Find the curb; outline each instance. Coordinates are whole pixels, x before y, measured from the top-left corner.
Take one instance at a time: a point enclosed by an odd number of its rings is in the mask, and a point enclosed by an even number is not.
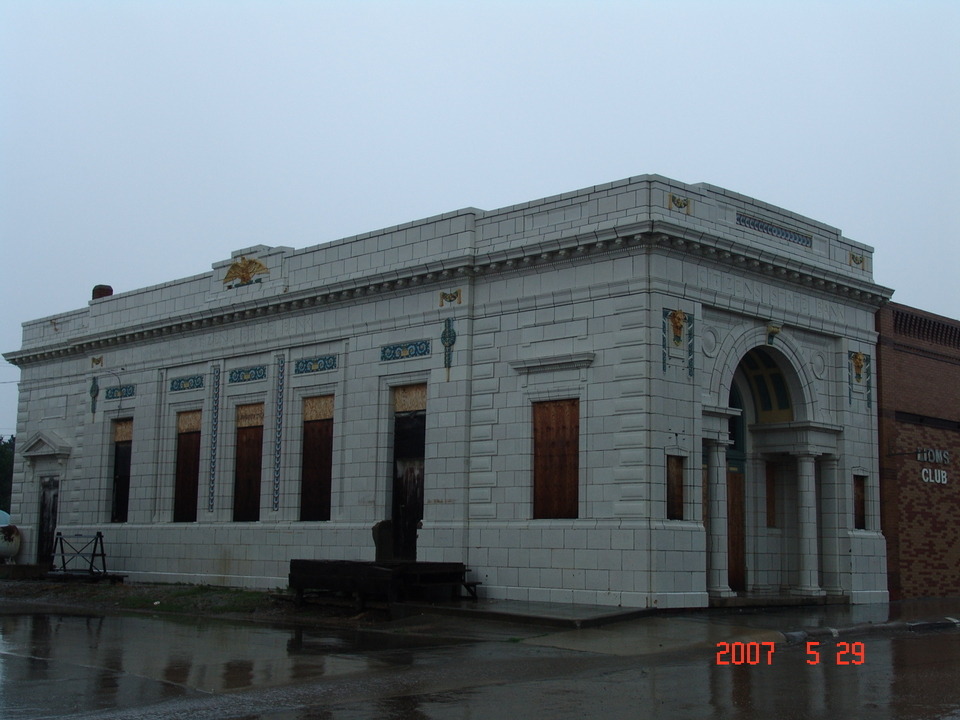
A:
[[[809,639],[837,638],[841,636],[904,631],[919,632],[930,632],[954,629],[960,629],[960,619],[949,617],[917,621],[894,621],[883,623],[870,623],[838,628],[825,627],[782,633],[787,644],[794,644],[803,642]]]

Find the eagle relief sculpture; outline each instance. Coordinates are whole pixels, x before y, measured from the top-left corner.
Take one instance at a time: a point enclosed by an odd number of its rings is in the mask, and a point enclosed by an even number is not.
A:
[[[233,285],[227,287],[237,287],[250,284],[254,282],[253,277],[260,274],[268,274],[269,270],[264,264],[255,259],[249,259],[242,255],[238,260],[233,263],[228,270],[222,283],[226,284],[234,280],[238,281]]]

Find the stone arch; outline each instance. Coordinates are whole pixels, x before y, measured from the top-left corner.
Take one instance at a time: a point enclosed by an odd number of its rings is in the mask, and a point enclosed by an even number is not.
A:
[[[815,380],[811,369],[806,362],[800,344],[785,330],[776,335],[773,344],[769,344],[766,326],[753,326],[728,333],[719,347],[709,378],[708,392],[711,406],[727,407],[735,376],[744,357],[755,348],[764,348],[781,367],[794,407],[794,421],[811,422],[818,418],[817,398]]]
[[[825,514],[820,508],[822,499],[837,496],[835,464],[836,440],[842,429],[817,423],[820,407],[813,371],[807,364],[801,341],[788,331],[768,335],[767,325],[744,323],[732,330],[719,345],[708,377],[710,384],[705,395],[706,417],[713,432],[720,431],[709,444],[710,546],[708,561],[709,590],[714,603],[732,595],[781,596],[785,595],[822,596],[819,577],[822,517],[834,522],[835,507]],[[836,569],[830,566],[830,587],[839,587]],[[736,448],[736,439],[727,430],[744,434],[743,448]],[[818,486],[824,481],[833,486],[818,499]],[[731,392],[737,386],[741,402],[733,403]],[[727,425],[718,427],[717,419],[724,419]],[[780,395],[769,402],[775,390]]]

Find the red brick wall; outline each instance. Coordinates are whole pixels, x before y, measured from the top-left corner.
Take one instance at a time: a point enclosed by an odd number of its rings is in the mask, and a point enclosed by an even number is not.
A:
[[[876,316],[879,334],[877,366],[879,399],[882,527],[887,540],[889,587],[892,599],[933,596],[960,596],[960,322],[892,303],[884,307]],[[939,462],[917,459],[917,448],[932,448],[949,452],[949,461]],[[946,483],[925,482],[921,474],[923,469],[946,472]]]

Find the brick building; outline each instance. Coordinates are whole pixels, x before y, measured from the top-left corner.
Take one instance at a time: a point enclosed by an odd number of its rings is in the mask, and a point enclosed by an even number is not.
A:
[[[882,528],[887,541],[888,582],[892,599],[932,596],[960,596],[960,322],[891,302],[877,313],[881,475]]]
[[[491,597],[646,607],[690,607],[737,598],[839,598],[858,603],[887,599],[885,546],[880,527],[875,379],[875,312],[892,293],[872,281],[872,250],[822,223],[712,185],[687,185],[651,174],[491,211],[470,208],[304,249],[258,246],[238,250],[203,274],[121,294],[99,293],[83,308],[25,323],[21,348],[4,356],[22,371],[13,507],[30,558],[48,562],[53,531],[104,534],[112,569],[138,579],[275,587],[284,584],[290,558],[372,560],[376,555],[466,563]]]

